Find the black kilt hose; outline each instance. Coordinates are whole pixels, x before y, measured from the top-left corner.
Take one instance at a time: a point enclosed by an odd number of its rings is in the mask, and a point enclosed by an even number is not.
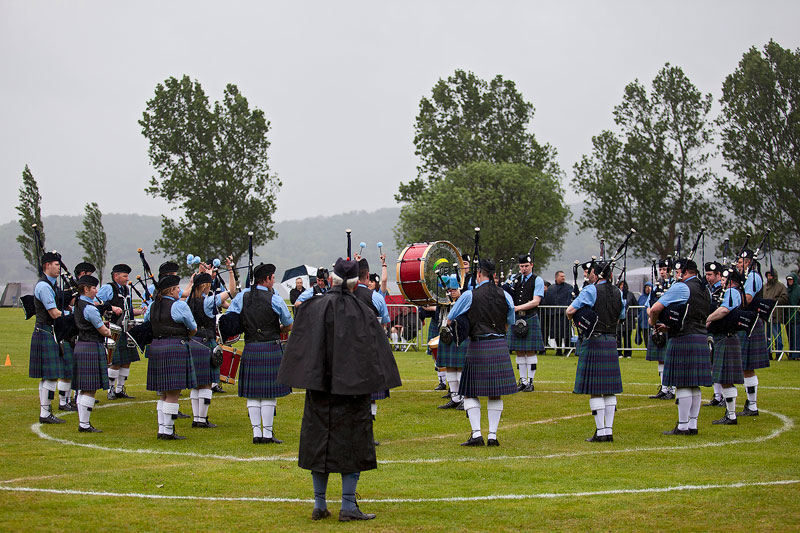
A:
[[[60,351],[52,332],[52,326],[41,324],[36,324],[31,339],[29,365],[29,377],[33,378],[49,380],[56,380],[61,378],[64,373],[62,360]]]
[[[666,386],[672,386],[680,388],[707,386],[712,386],[710,355],[707,334],[692,334],[670,338],[667,343],[662,384]]]
[[[205,385],[209,385],[214,381],[212,373],[212,368],[210,363],[211,351],[215,345],[214,341],[204,342],[204,337],[193,337],[189,345],[190,347],[197,385],[199,388]]]
[[[188,340],[175,338],[154,339],[150,346],[146,389],[152,391],[167,391],[197,388],[197,383]]]
[[[450,368],[463,368],[465,363],[466,355],[470,341],[466,340],[460,344],[453,343],[447,344],[440,342],[438,347],[436,365],[441,368],[445,367]]]
[[[108,389],[109,385],[107,371],[107,351],[104,343],[84,341],[77,341],[74,350],[74,371],[72,377],[72,388],[76,390],[83,390],[87,391],[102,390]]]
[[[769,349],[767,343],[765,325],[760,317],[749,338],[745,332],[739,332],[741,343],[741,349],[742,369],[746,371],[770,367],[769,358]]]
[[[509,395],[518,392],[515,374],[511,362],[507,343],[505,337],[497,337],[484,340],[472,340],[468,347],[459,387],[459,394],[465,397],[496,396]]]
[[[276,379],[281,364],[283,352],[281,345],[272,340],[267,342],[253,342],[245,344],[241,359],[239,371],[238,394],[241,397],[254,399],[273,398],[283,397],[291,393],[291,388],[277,383]]]
[[[127,338],[125,335],[121,335],[117,342],[114,350],[112,353],[112,365],[122,365],[132,363],[140,360],[139,352],[136,347],[127,347]]]
[[[545,348],[541,330],[541,326],[538,315],[523,317],[529,326],[526,337],[520,337],[514,334],[511,327],[509,327],[506,336],[509,351],[518,352],[532,352],[546,349]]]
[[[583,340],[577,349],[578,361],[573,393],[578,394],[603,395],[619,394],[623,391],[617,349],[616,337],[612,334],[599,334]]]
[[[744,384],[744,379],[741,358],[741,345],[738,335],[714,335],[713,350],[713,361],[712,378],[714,383],[727,384]]]

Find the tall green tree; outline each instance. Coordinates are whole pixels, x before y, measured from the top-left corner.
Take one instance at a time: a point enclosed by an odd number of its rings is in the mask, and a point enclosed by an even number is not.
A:
[[[278,236],[274,230],[275,196],[282,183],[275,175],[270,173],[267,155],[270,124],[261,110],[250,107],[247,100],[232,83],[227,85],[221,102],[215,102],[212,108],[199,82],[184,75],[180,80],[172,77],[157,85],[154,97],[148,101],[141,120],[142,132],[149,142],[149,160],[159,174],[151,179],[147,192],[172,204],[182,215],[176,219],[162,216],[162,237],[156,241],[156,249],[171,257],[183,256],[189,253],[205,258],[232,255],[238,260],[248,248],[248,231],[254,232],[253,245],[259,246]]]
[[[107,240],[102,221],[102,214],[97,203],[93,202],[85,205],[85,214],[83,220],[83,230],[76,231],[76,236],[84,251],[83,260],[92,263],[97,269],[96,274],[102,284],[103,272],[106,262],[106,252]]]
[[[450,171],[472,162],[483,161],[495,163],[523,163],[535,169],[559,176],[561,172],[555,160],[555,150],[548,144],[541,145],[527,129],[535,111],[532,104],[525,101],[514,82],[498,75],[488,83],[471,72],[457,70],[446,80],[440,79],[433,88],[431,96],[421,98],[415,125],[415,154],[419,156],[418,177],[405,184],[401,184],[396,198],[398,202],[407,202],[424,195],[429,184],[441,179]]]
[[[759,237],[767,227],[772,228],[771,243],[788,260],[800,261],[800,49],[788,50],[771,40],[764,47],[763,53],[753,47],[744,54],[736,70],[725,79],[722,89],[722,109],[718,120],[721,130],[721,148],[725,161],[725,167],[732,175],[719,178],[719,190],[725,204],[735,214],[732,226],[741,232],[748,231]]]
[[[544,267],[557,251],[561,250],[571,210],[564,204],[564,192],[558,178],[522,163],[498,163],[476,162],[451,170],[440,179],[431,182],[425,195],[402,207],[395,235],[397,245],[400,250],[409,242],[426,242],[438,240],[449,240],[463,252],[472,254],[475,225],[481,228],[481,255],[485,258],[508,261],[511,257],[528,251],[535,237],[539,238],[535,254],[536,269]]]
[[[654,252],[663,258],[674,253],[678,231],[688,236],[695,233],[703,226],[714,227],[718,211],[717,203],[708,186],[714,176],[708,162],[713,153],[713,125],[708,116],[712,105],[711,94],[703,95],[691,82],[680,68],[667,64],[656,74],[650,93],[638,80],[626,85],[622,102],[614,108],[614,119],[618,132],[607,130],[592,138],[593,151],[574,166],[574,186],[589,196],[579,223],[581,229],[592,229],[598,238],[603,237],[613,243],[622,241],[633,226],[638,232],[629,245],[636,256],[650,258]]]
[[[41,197],[37,183],[27,164],[22,173],[22,185],[19,189],[19,203],[16,209],[19,215],[19,222],[21,233],[16,239],[20,245],[23,255],[30,266],[30,270],[38,273],[41,250],[36,245],[34,229],[35,224],[38,228],[42,240],[41,244],[43,248],[45,236],[41,214]]]

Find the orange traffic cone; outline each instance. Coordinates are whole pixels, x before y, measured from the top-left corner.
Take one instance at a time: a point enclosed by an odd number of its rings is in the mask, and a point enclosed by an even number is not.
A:
[[[11,363],[10,354],[7,354],[7,355],[4,366],[11,366]]]

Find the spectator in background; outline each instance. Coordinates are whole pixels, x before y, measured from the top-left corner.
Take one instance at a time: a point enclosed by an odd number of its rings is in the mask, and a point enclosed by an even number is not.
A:
[[[636,316],[629,310],[631,306],[637,305],[637,300],[634,294],[629,290],[627,282],[624,279],[618,282],[618,287],[622,293],[623,301],[625,304],[626,314],[625,319],[620,321],[617,327],[617,342],[619,358],[629,358],[632,356],[631,345],[631,336],[636,325]],[[625,350],[620,349],[625,347]]]
[[[544,343],[545,349],[537,350],[536,353],[538,355],[544,355],[546,352],[546,348],[548,345],[548,334],[546,330],[548,321],[546,316],[545,319],[540,321],[540,327]],[[544,302],[546,296],[551,283],[547,281],[544,281],[544,295],[541,300],[540,305]]]
[[[646,348],[650,338],[647,316],[647,310],[648,300],[653,287],[651,282],[646,282],[644,285],[643,292],[638,299],[637,305],[642,307],[638,310],[637,325],[637,331],[635,341],[636,344],[643,344]]]
[[[787,333],[790,353],[788,355],[790,360],[800,360],[800,353],[796,353],[800,347],[800,316],[797,307],[789,309],[785,316],[785,322],[787,326]],[[787,285],[788,304],[791,306],[800,306],[800,279],[796,273],[792,273],[786,279]]]
[[[419,319],[416,310],[404,305],[391,323],[391,339],[393,343],[409,342],[416,336],[419,329]]]
[[[570,342],[571,332],[569,321],[562,309],[551,308],[545,310],[545,319],[543,323],[547,325],[547,335],[542,336],[549,341],[550,338],[555,339],[556,343],[556,350],[555,355],[563,355],[562,349],[566,350]],[[571,284],[565,282],[566,278],[563,271],[557,271],[555,274],[555,282],[547,288],[542,303],[545,306],[563,306],[565,309],[572,301],[572,294],[573,288]]]
[[[290,292],[290,301],[293,306],[298,297],[304,292],[305,288],[303,284],[302,278],[298,277],[296,280],[296,286]]]
[[[772,268],[766,272],[766,283],[764,287],[764,299],[775,299],[778,306],[788,305],[788,294],[786,286],[777,278],[777,272]],[[769,330],[770,334],[769,340],[770,359],[772,359],[772,352],[775,351],[779,353],[783,351],[782,326],[780,312],[773,313]]]

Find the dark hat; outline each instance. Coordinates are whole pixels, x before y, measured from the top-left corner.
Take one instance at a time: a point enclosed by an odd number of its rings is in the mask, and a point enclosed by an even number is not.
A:
[[[327,268],[321,267],[317,270],[316,278],[319,279],[327,279],[329,276],[329,272]]]
[[[199,274],[195,275],[193,282],[194,285],[197,286],[207,283],[212,283],[212,278],[210,274],[204,272]]]
[[[722,264],[716,261],[711,261],[706,263],[705,263],[704,267],[706,272],[721,272],[723,269]]]
[[[749,249],[743,249],[741,253],[741,258],[747,258],[752,259],[754,255],[753,251]]]
[[[167,275],[160,278],[157,284],[157,289],[160,291],[174,287],[179,285],[180,281],[180,277],[176,275]]]
[[[74,269],[74,273],[77,277],[78,272],[86,272],[93,273],[96,271],[96,267],[92,264],[88,262],[81,262],[76,265]]]
[[[480,270],[485,271],[491,274],[495,272],[495,265],[491,260],[487,259],[481,259],[479,265]]]
[[[462,255],[461,253],[461,258],[463,261],[467,261],[469,262],[471,260],[469,254],[465,253],[464,253]]]
[[[80,287],[82,285],[95,287],[99,285],[99,281],[96,277],[86,274],[88,275],[84,275],[77,279],[77,283]]]
[[[376,273],[371,273],[369,277],[369,280],[375,283],[380,283],[381,279],[379,275]]]
[[[172,273],[179,271],[179,267],[177,263],[169,261],[162,263],[159,267],[159,277]]]
[[[52,252],[46,252],[42,255],[41,260],[42,265],[50,262],[57,261],[61,261],[61,255],[54,251]]]
[[[112,274],[117,273],[123,273],[130,274],[131,270],[132,270],[131,267],[126,264],[117,264],[112,267],[112,271],[111,272]]]
[[[524,254],[519,254],[517,258],[519,264],[520,263],[531,263],[532,259],[529,253],[522,253]]]
[[[661,259],[658,263],[658,267],[661,268],[671,268],[671,260],[669,259]]]
[[[728,269],[722,274],[726,277],[732,282],[735,282],[742,285],[743,278],[740,272],[736,269]]]
[[[343,280],[354,279],[358,277],[358,263],[350,260],[344,259],[340,257],[337,260],[334,266],[334,273]]]
[[[253,271],[253,275],[255,279],[264,279],[269,276],[275,273],[276,269],[275,265],[270,263],[266,264],[262,263],[255,267]]]
[[[685,258],[681,258],[676,260],[674,266],[676,270],[682,270],[684,271],[689,270],[694,271],[698,271],[698,267],[695,261],[691,259]]]
[[[586,271],[590,270],[590,269],[592,265],[592,261],[588,261],[581,264],[582,268]]]
[[[591,269],[596,275],[600,277],[604,277],[610,273],[611,262],[603,261],[592,261],[591,265]]]
[[[358,262],[358,266],[359,272],[365,271],[365,270],[369,271],[369,266],[368,262],[365,258],[361,258]]]

